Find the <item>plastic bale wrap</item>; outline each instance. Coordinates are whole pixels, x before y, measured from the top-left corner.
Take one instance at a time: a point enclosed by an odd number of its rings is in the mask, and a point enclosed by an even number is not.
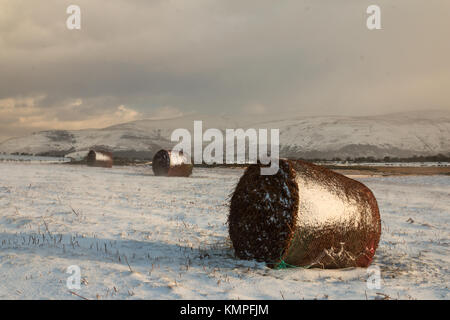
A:
[[[152,163],[152,168],[155,175],[158,176],[189,177],[192,173],[193,166],[190,162],[189,159],[186,155],[181,152],[172,151],[164,150],[160,150],[154,155]]]
[[[242,259],[254,259],[267,262],[269,266],[277,268],[289,266],[298,267],[340,268],[351,267],[367,267],[371,263],[381,235],[381,224],[378,206],[375,197],[367,187],[359,182],[327,169],[304,161],[280,160],[280,168],[277,174],[269,176],[260,175],[260,165],[252,165],[248,167],[238,183],[231,199],[229,216],[228,220],[230,237],[237,256]]]
[[[104,151],[102,151],[90,150],[87,156],[87,165],[90,166],[95,167],[99,167],[112,168],[113,164],[113,157],[112,153]]]

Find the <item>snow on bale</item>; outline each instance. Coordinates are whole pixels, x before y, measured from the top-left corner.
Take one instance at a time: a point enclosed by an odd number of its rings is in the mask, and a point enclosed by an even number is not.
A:
[[[270,266],[275,268],[296,267],[340,268],[351,267],[367,267],[371,263],[381,235],[381,222],[377,202],[371,191],[364,184],[327,169],[304,161],[280,160],[280,169],[276,175],[268,176],[260,175],[261,164],[250,165],[240,179],[232,196],[228,220],[230,237],[237,256],[242,259],[253,259],[266,262]]]
[[[153,171],[156,176],[168,176],[187,177],[191,175],[193,167],[191,163],[189,158],[183,152],[164,150],[159,150],[154,156],[152,162],[152,167]]]
[[[112,168],[113,162],[113,157],[112,153],[104,151],[90,150],[87,156],[87,164],[88,166],[99,167]]]

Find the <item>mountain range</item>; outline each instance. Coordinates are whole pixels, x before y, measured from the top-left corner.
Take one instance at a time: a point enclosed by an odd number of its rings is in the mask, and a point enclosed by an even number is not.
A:
[[[416,155],[434,155],[439,154],[450,155],[450,111],[418,111],[377,116],[354,117],[344,116],[321,116],[309,117],[290,115],[284,116],[280,115],[276,120],[258,117],[243,117],[236,119],[224,116],[193,114],[167,119],[149,119],[130,122],[99,129],[71,130],[53,130],[37,132],[23,137],[12,138],[0,143],[0,152],[11,154],[15,153],[39,155],[80,157],[86,154],[89,149],[96,148],[107,149],[122,158],[149,159],[161,148],[171,149],[176,143],[170,141],[171,132],[178,128],[184,128],[193,133],[193,121],[203,120],[203,130],[209,128],[226,129],[245,128],[266,129],[278,128],[280,132],[280,155],[284,157],[309,159],[314,158],[322,159],[368,157],[380,158],[387,157],[410,157]]]

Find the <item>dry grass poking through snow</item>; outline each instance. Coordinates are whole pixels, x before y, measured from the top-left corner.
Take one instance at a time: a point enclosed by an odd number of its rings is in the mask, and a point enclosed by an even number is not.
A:
[[[383,222],[382,238],[374,261],[381,269],[383,279],[381,290],[369,290],[366,286],[366,269],[324,270],[305,270],[301,269],[273,270],[260,263],[235,259],[228,237],[228,228],[226,224],[228,209],[227,199],[242,173],[242,169],[197,169],[191,178],[166,178],[153,176],[150,168],[127,167],[108,169],[60,165],[0,163],[0,299],[85,299],[244,299],[248,298],[273,299],[374,299],[389,298],[413,299],[418,298],[449,299],[450,220],[450,179],[444,176],[416,177],[364,178],[363,182],[373,190],[378,200]],[[81,290],[67,290],[65,269],[71,265],[80,265],[82,280]]]

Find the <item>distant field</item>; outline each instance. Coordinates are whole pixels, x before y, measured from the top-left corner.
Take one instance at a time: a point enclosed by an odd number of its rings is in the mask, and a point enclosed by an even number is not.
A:
[[[325,162],[321,163],[315,162],[316,164],[321,165],[339,173],[346,175],[356,176],[377,176],[422,175],[450,175],[450,163],[445,162],[445,163],[434,162],[414,163],[366,163],[360,164],[356,163],[346,164]],[[219,168],[245,168],[245,165],[234,166],[232,165],[220,165]],[[208,168],[205,164],[202,168]]]
[[[446,162],[434,162],[394,163],[341,163],[326,162],[322,163],[317,163],[342,174],[347,175],[358,176],[377,175],[381,176],[404,175],[450,175],[450,163]],[[10,155],[0,154],[0,162],[14,162],[37,163],[62,163],[78,165],[84,165],[86,160],[72,161],[68,158],[60,157],[42,157],[38,156]],[[132,161],[124,159],[115,159],[115,166],[149,166],[145,161]],[[197,168],[244,168],[246,165],[226,165],[210,166],[202,165]]]
[[[50,157],[38,156],[20,155],[0,154],[0,162],[18,162],[39,163],[63,163],[68,162],[71,160],[69,158],[59,157]]]
[[[409,166],[407,164],[402,166],[378,166],[374,165],[368,166],[359,166],[355,165],[349,166],[325,166],[335,171],[345,175],[373,175],[384,176],[407,175],[450,175],[450,166]]]

